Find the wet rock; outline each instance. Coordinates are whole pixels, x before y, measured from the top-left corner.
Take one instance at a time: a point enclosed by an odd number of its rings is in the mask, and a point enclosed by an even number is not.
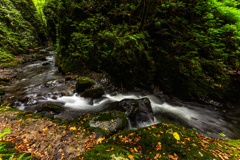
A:
[[[39,50],[39,54],[45,54],[49,52],[45,50],[41,50],[40,52]]]
[[[46,51],[54,51],[54,49],[51,45],[51,47],[46,48]]]
[[[66,76],[65,81],[69,81],[72,80],[72,77],[67,77]]]
[[[150,100],[147,98],[144,98],[140,99],[136,99],[138,100],[130,99],[124,99],[119,102],[115,102],[108,105],[104,108],[104,111],[116,110],[120,111],[125,112],[126,116],[130,118],[130,119],[133,123],[140,122],[145,122],[151,120],[149,119],[154,120],[154,117],[152,109]]]
[[[89,97],[94,99],[99,98],[104,94],[104,91],[102,87],[98,87],[96,88],[90,89],[85,91],[80,95],[83,97]]]
[[[138,112],[136,116],[137,120],[139,120],[145,122],[149,120],[149,119],[154,120],[154,117],[152,109],[150,100],[147,98],[141,98],[143,99],[139,99],[137,100],[139,104],[139,107]]]
[[[132,99],[127,99],[123,100],[119,102],[119,106],[125,111],[126,116],[130,118],[134,118],[139,110],[139,104],[136,100]]]
[[[2,88],[0,88],[0,95],[4,95],[5,94],[5,90]]]
[[[39,55],[38,54],[37,59],[42,61],[46,60],[46,57],[41,55]]]
[[[78,78],[78,80],[76,86],[76,90],[78,93],[82,92],[91,87],[96,84],[94,83],[96,82],[94,82],[90,79],[87,77],[82,77]]]
[[[49,112],[53,112],[57,114],[59,114],[63,109],[63,108],[55,104],[43,104],[42,107],[42,109],[37,112],[41,112],[46,111]]]
[[[58,66],[58,72],[62,74],[63,75],[67,74],[66,73],[62,68],[61,66]]]
[[[48,65],[50,65],[50,62],[46,62],[42,63],[43,66]]]
[[[97,115],[90,120],[89,123],[90,127],[97,127],[101,128],[110,133],[113,133],[124,129],[127,123],[127,119],[125,114],[123,112],[117,111],[104,111],[106,112],[101,112],[97,113]]]

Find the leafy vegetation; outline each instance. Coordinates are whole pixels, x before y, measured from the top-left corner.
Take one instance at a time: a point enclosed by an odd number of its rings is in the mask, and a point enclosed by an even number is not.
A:
[[[13,160],[13,158],[19,158],[16,160],[27,160],[31,158],[33,156],[26,156],[26,153],[21,154],[16,150],[12,144],[13,143],[8,142],[0,141],[0,160],[2,160],[2,158],[6,159],[9,158],[9,160]],[[0,134],[0,138],[1,140],[4,136],[5,135],[11,132],[12,131],[8,128],[5,128],[3,132],[3,133]]]
[[[42,25],[38,18],[34,13],[36,9],[32,1],[30,0],[1,0],[0,17],[0,22],[1,20],[0,27],[0,63],[8,63],[11,61],[15,60],[14,55],[25,54],[23,53],[28,53],[28,49],[32,48],[39,45],[43,45],[46,38]],[[0,67],[5,67],[4,65]]]
[[[133,0],[125,1],[98,1],[86,0],[79,3],[73,0],[51,0],[45,3],[44,12],[49,29],[48,33],[58,47],[58,64],[63,70],[68,71],[74,70],[81,71],[87,68],[97,71],[107,71],[115,84],[130,88],[137,85],[144,86],[154,83],[167,93],[176,95],[183,98],[187,98],[191,96],[209,95],[216,99],[222,97],[231,98],[239,96],[238,84],[234,75],[228,75],[229,71],[237,70],[239,63],[239,57],[240,51],[238,50],[239,42],[239,13],[238,6],[239,2],[235,1],[226,1],[220,2],[215,0],[201,1],[193,0],[190,2],[187,0],[177,1],[157,1],[153,0],[146,4],[144,0],[138,2]]]

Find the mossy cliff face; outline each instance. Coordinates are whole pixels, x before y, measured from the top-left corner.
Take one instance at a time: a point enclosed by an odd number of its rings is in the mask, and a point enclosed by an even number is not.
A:
[[[86,68],[98,71],[104,70],[108,72],[115,83],[130,88],[137,85],[149,85],[154,83],[160,86],[160,88],[168,93],[177,95],[183,97],[194,95],[210,95],[216,97],[220,96],[239,97],[238,83],[235,84],[237,77],[227,75],[228,70],[233,70],[237,68],[240,53],[236,48],[239,42],[237,33],[237,29],[230,17],[221,13],[217,7],[206,1],[193,0],[193,1],[184,0],[173,3],[169,1],[159,1],[155,0],[149,1],[144,0],[136,1],[133,0],[107,1],[102,0],[98,1],[89,0],[80,2],[76,0],[50,0],[46,5],[44,11],[47,21],[50,26],[49,31],[52,35],[52,39],[55,40],[58,46],[58,63],[64,71],[81,71]]]
[[[1,5],[0,12],[0,40],[1,38],[0,45],[0,55],[1,57],[0,62],[6,62],[11,61],[15,59],[14,55],[22,54],[27,53],[29,49],[39,45],[44,45],[44,41],[47,39],[44,33],[42,24],[38,18],[35,13],[36,9],[32,1],[33,0],[0,0]]]

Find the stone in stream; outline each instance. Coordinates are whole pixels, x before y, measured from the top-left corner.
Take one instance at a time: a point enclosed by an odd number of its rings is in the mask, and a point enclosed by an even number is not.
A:
[[[90,127],[98,127],[105,130],[105,131],[110,133],[111,134],[124,129],[127,123],[127,119],[125,114],[123,112],[117,111],[107,111],[103,112],[100,112],[95,115],[89,122]]]
[[[46,60],[46,57],[41,55],[38,55],[36,58],[42,61]]]
[[[84,91],[81,95],[81,96],[86,98],[87,97],[94,98],[92,99],[100,98],[104,93],[104,91],[102,87],[98,87],[96,88],[91,89]]]
[[[42,66],[49,65],[51,64],[49,62],[45,62],[41,64],[44,65]]]
[[[78,93],[82,92],[91,87],[97,84],[94,83],[96,82],[94,82],[90,79],[87,77],[79,77],[76,85],[76,90]]]
[[[130,119],[133,123],[140,122],[146,122],[150,120],[154,120],[154,117],[150,101],[148,98],[143,98],[141,99],[124,99],[119,102],[115,102],[108,105],[104,110],[105,111],[116,110],[120,111],[125,112],[126,116],[130,118]]]
[[[45,50],[44,50],[42,50],[37,53],[41,54],[45,54],[49,52]]]
[[[42,109],[40,109],[36,112],[44,115],[47,115],[52,112],[55,114],[59,114],[62,110],[63,112],[63,108],[53,103],[45,103],[47,104],[43,104],[41,108]]]

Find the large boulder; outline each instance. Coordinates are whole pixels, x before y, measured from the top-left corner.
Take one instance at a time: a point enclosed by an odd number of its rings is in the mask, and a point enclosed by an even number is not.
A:
[[[82,92],[91,87],[95,85],[95,82],[94,82],[90,79],[87,77],[79,77],[76,85],[76,90],[78,93]]]
[[[149,120],[149,119],[154,120],[154,115],[152,109],[150,100],[147,98],[141,98],[143,99],[139,99],[136,101],[140,104],[139,105],[138,111],[136,117],[137,120],[145,122]]]
[[[115,133],[116,132],[124,129],[127,123],[127,119],[125,114],[123,112],[117,111],[106,111],[102,112],[97,113],[97,115],[92,118],[89,122],[90,127],[98,127],[103,129],[107,132],[111,133]]]
[[[104,93],[104,91],[102,87],[99,87],[91,89],[85,91],[80,95],[83,97],[89,97],[95,99],[96,98],[100,98]]]
[[[48,104],[43,104],[40,109],[37,110],[37,113],[39,113],[45,116],[51,114],[51,113],[55,115],[61,113],[59,112],[63,111],[63,108],[60,106],[54,103],[46,103]]]
[[[146,122],[150,120],[154,120],[154,115],[152,109],[150,100],[147,98],[143,98],[141,99],[124,99],[119,102],[115,102],[108,105],[104,110],[105,111],[117,110],[120,111],[125,112],[126,116],[133,122]]]
[[[120,101],[118,105],[119,105],[119,107],[125,111],[126,116],[132,119],[132,118],[136,117],[137,112],[138,114],[139,108],[139,104],[136,100],[132,99],[125,99],[121,101]]]

